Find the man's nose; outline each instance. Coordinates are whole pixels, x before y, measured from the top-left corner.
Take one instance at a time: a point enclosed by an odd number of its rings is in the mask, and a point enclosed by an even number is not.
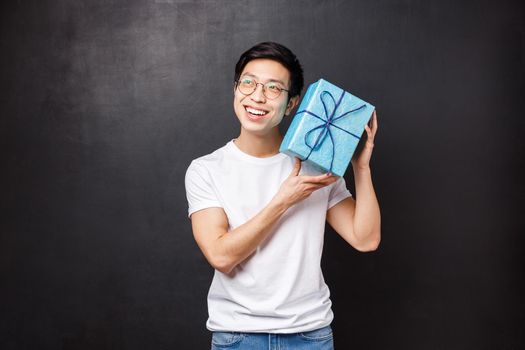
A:
[[[264,89],[264,85],[260,83],[256,85],[256,87],[254,92],[251,95],[251,97],[254,101],[259,102],[264,102],[265,100]]]

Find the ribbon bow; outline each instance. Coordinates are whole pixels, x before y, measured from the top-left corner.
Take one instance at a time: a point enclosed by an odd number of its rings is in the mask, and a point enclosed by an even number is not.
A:
[[[332,144],[332,155],[329,172],[332,172],[333,163],[335,156],[335,145],[332,133],[329,126],[332,126],[360,140],[360,136],[354,134],[334,124],[334,122],[367,106],[364,104],[359,107],[344,113],[336,117],[334,117],[337,110],[345,94],[344,90],[336,103],[332,94],[325,90],[321,92],[320,97],[325,112],[326,120],[316,114],[306,110],[299,111],[295,114],[306,113],[322,121],[324,123],[310,130],[305,134],[304,141],[306,145],[310,148],[309,154],[301,161],[304,161],[308,159],[314,150],[318,149],[323,143],[328,135]],[[309,145],[308,139],[309,135],[319,129],[322,129],[313,146]],[[326,99],[330,98],[335,106],[330,114],[328,111],[328,107]]]

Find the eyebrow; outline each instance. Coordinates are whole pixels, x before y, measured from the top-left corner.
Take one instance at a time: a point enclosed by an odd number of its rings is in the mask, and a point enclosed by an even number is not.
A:
[[[267,81],[265,82],[277,82],[284,86],[286,86],[286,84],[280,80],[276,79],[270,79]],[[246,73],[241,76],[249,76],[254,78],[259,79],[256,75],[252,74],[253,73],[246,72]]]

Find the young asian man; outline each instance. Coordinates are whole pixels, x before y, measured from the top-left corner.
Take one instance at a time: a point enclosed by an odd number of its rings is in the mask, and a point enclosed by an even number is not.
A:
[[[375,113],[366,127],[367,141],[362,151],[352,159],[357,201],[349,193],[343,178],[327,174],[316,175],[308,164],[278,152],[283,138],[278,128],[282,119],[289,116],[298,103],[303,84],[303,71],[298,59],[288,48],[273,42],[265,42],[254,46],[242,54],[235,68],[233,108],[240,123],[240,134],[215,151],[192,161],[186,173],[185,182],[192,228],[195,240],[215,272],[208,296],[208,316],[207,327],[212,333],[212,348],[261,349],[333,349],[333,337],[330,325],[333,319],[329,290],[323,278],[320,264],[326,222],[355,249],[365,252],[377,249],[380,241],[380,210],[371,179],[370,161],[377,129],[377,118]]]

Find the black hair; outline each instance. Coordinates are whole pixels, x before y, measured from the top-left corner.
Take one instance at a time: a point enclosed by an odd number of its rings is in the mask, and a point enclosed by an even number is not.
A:
[[[240,57],[235,67],[234,83],[236,84],[244,68],[251,60],[263,58],[274,60],[282,64],[290,73],[290,78],[291,84],[288,98],[291,98],[300,95],[304,85],[303,70],[300,63],[294,53],[286,47],[278,43],[272,42],[262,42],[245,51]]]

